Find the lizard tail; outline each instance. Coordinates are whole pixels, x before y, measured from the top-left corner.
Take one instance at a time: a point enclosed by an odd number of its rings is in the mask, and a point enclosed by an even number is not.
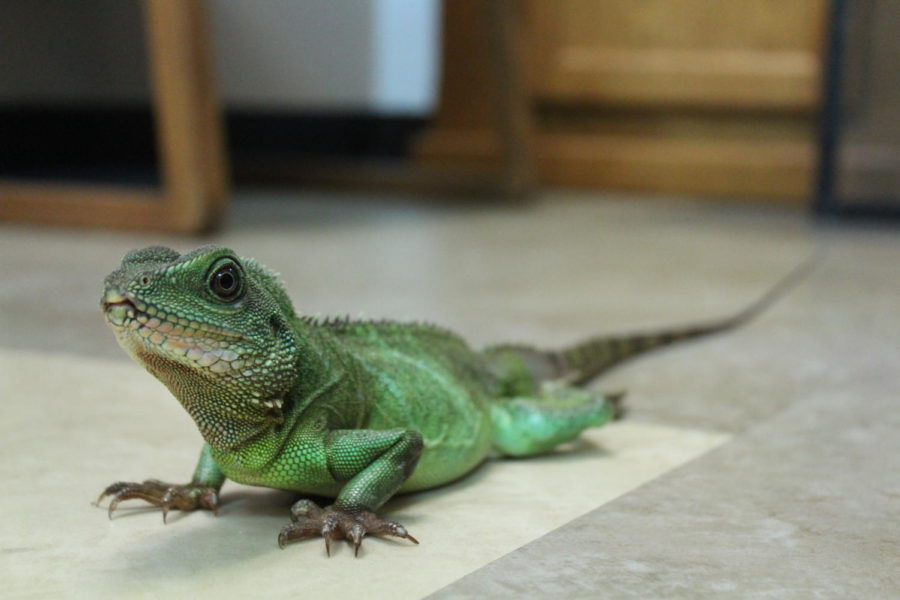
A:
[[[678,327],[655,332],[594,337],[561,350],[547,351],[520,345],[500,345],[487,348],[485,352],[505,375],[500,376],[509,392],[518,395],[541,381],[561,379],[576,385],[585,384],[615,366],[631,358],[659,348],[729,330],[741,326],[755,317],[783,296],[790,289],[805,277],[817,262],[815,256],[799,266],[773,286],[761,297],[739,313],[716,321]]]

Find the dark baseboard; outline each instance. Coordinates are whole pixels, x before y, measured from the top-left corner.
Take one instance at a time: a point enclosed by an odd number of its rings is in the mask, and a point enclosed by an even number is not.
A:
[[[409,157],[412,137],[426,125],[427,119],[415,117],[384,116],[356,113],[312,113],[243,111],[228,111],[226,115],[230,152],[237,158],[248,155],[272,154],[290,157],[309,157],[325,159],[344,158],[396,159]]]
[[[153,118],[149,106],[17,106],[0,108],[0,177],[101,181],[115,183],[159,183]],[[243,163],[269,158],[280,160],[322,159],[356,161],[369,160],[401,160],[409,156],[413,137],[428,121],[420,117],[387,116],[359,113],[229,110],[226,114],[227,135],[232,171],[239,174]]]
[[[120,183],[127,182],[147,183],[158,181],[153,120],[149,108],[133,107],[53,107],[17,106],[0,108],[0,177],[13,177],[58,180],[84,180]]]

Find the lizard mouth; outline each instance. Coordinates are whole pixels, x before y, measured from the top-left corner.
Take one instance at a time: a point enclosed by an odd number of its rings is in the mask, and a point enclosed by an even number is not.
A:
[[[125,327],[129,321],[134,319],[140,312],[132,301],[126,298],[121,298],[114,301],[105,300],[101,301],[101,307],[106,317],[108,323],[113,326],[119,328]]]
[[[228,363],[235,361],[229,368],[240,369],[245,361],[237,361],[237,352],[228,348],[234,344],[247,341],[241,335],[209,325],[191,321],[174,314],[167,314],[158,308],[116,293],[110,293],[101,300],[101,308],[105,316],[107,324],[119,334],[140,342],[142,347],[149,346],[158,352],[163,350],[174,355],[187,357],[201,367],[213,366],[215,362],[224,361],[214,372],[222,372]]]

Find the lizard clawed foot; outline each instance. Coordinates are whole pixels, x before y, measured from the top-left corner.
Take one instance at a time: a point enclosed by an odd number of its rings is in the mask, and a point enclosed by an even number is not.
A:
[[[375,513],[366,510],[358,511],[347,511],[330,506],[322,509],[310,500],[299,500],[291,508],[293,522],[284,527],[278,537],[279,546],[283,548],[287,544],[306,539],[320,536],[324,537],[328,556],[330,556],[330,540],[348,539],[354,546],[354,555],[358,556],[360,546],[365,535],[390,536],[408,539],[417,545],[419,543],[400,523],[379,518]]]
[[[112,496],[108,509],[108,514],[110,519],[120,502],[129,499],[140,499],[162,508],[163,520],[165,524],[169,510],[174,509],[185,511],[190,511],[200,508],[208,509],[217,514],[220,504],[216,488],[193,484],[170,484],[158,480],[150,479],[142,483],[132,482],[116,482],[106,488],[100,495],[95,504],[99,504],[106,496]]]

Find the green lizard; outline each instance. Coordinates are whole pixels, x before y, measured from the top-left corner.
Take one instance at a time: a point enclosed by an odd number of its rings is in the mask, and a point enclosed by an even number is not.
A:
[[[348,539],[358,551],[364,535],[395,536],[419,543],[400,523],[379,518],[374,512],[395,494],[439,486],[468,474],[492,452],[509,457],[541,454],[618,415],[619,396],[580,388],[601,372],[631,356],[673,343],[734,327],[755,314],[779,292],[777,288],[744,312],[722,321],[655,334],[595,338],[561,351],[543,351],[526,346],[500,345],[476,352],[452,332],[433,326],[385,321],[321,320],[297,315],[276,273],[223,247],[207,246],[183,255],[162,246],[129,251],[119,268],[106,278],[101,307],[122,348],[170,389],[196,423],[205,441],[191,482],[179,486],[154,480],[114,483],[104,490],[97,502],[110,495],[109,516],[123,500],[138,498],[162,507],[164,520],[169,510],[218,509],[220,488],[226,480],[336,499],[324,509],[304,498],[291,506],[292,520],[278,535],[279,545],[322,535],[330,555],[329,540]]]

